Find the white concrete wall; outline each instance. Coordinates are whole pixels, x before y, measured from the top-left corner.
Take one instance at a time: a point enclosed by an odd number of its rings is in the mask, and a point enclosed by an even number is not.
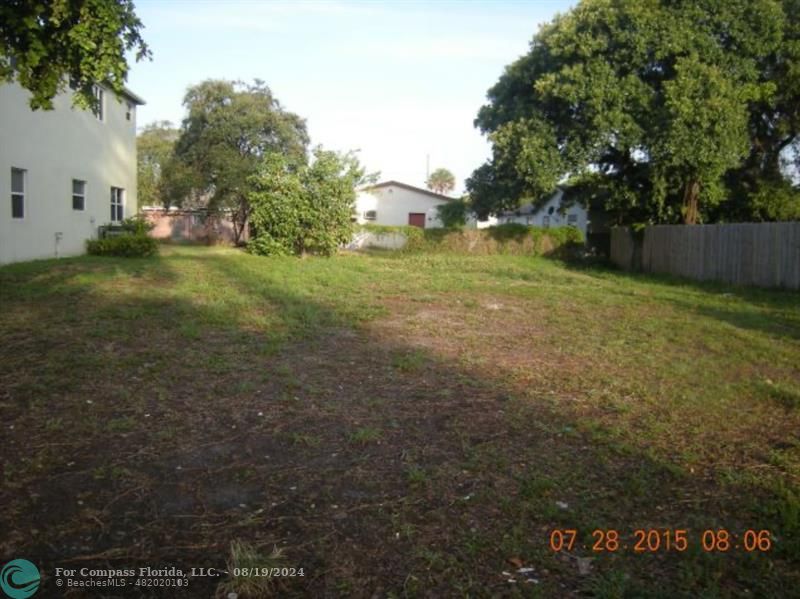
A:
[[[545,216],[549,216],[549,227],[560,227],[568,225],[568,216],[572,214],[577,216],[577,223],[574,225],[586,235],[588,223],[588,214],[585,208],[577,204],[567,207],[562,215],[560,209],[564,191],[558,190],[541,209],[533,213],[529,206],[522,207],[519,215],[507,214],[498,217],[498,224],[515,223],[541,227],[545,226]]]
[[[392,185],[368,191],[358,191],[355,208],[357,223],[362,224],[369,223],[388,226],[401,226],[409,224],[409,213],[422,213],[426,215],[425,228],[438,228],[442,226],[436,207],[447,202],[428,195]],[[377,214],[376,220],[365,220],[364,213],[368,210],[376,210]]]
[[[362,231],[355,234],[353,240],[347,247],[347,249],[379,248],[381,249],[398,250],[404,248],[408,240],[404,234],[400,233],[375,233],[368,231]]]
[[[0,263],[52,257],[79,254],[85,252],[85,239],[97,236],[97,227],[111,221],[110,190],[112,186],[124,189],[124,217],[135,215],[137,205],[136,168],[136,109],[131,103],[131,120],[126,120],[128,100],[119,101],[109,90],[104,93],[104,122],[100,121],[92,112],[71,108],[71,93],[56,96],[53,111],[33,111],[29,108],[27,91],[13,84],[0,84]],[[11,167],[26,169],[25,214],[23,219],[11,219]],[[72,210],[72,179],[87,181],[84,211]],[[61,241],[56,245],[56,233],[61,233]]]

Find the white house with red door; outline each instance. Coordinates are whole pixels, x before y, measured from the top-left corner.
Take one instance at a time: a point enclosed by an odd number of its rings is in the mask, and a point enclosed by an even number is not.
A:
[[[144,102],[127,90],[119,97],[101,86],[95,88],[99,108],[95,111],[74,108],[70,91],[57,95],[53,101],[54,110],[31,110],[29,104],[30,94],[16,83],[2,83],[0,87],[0,224],[0,263],[82,254],[85,250],[85,240],[97,236],[99,226],[120,221],[137,213],[136,108]]]
[[[386,181],[358,191],[355,208],[355,220],[360,224],[372,224],[392,226],[412,225],[422,228],[434,228],[443,227],[438,215],[437,207],[455,199],[421,188],[395,181]]]

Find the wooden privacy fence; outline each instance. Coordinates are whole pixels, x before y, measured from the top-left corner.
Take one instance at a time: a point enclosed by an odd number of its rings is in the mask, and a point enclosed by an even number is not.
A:
[[[699,280],[718,281],[738,285],[800,289],[800,222],[748,223],[705,225],[661,225],[646,227],[642,235],[636,236],[627,228],[618,227],[611,230],[611,260],[623,269],[676,275]]]

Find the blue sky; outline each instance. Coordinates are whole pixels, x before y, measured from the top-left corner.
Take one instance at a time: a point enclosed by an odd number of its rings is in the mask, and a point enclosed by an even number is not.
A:
[[[505,66],[524,53],[540,24],[549,21],[556,13],[568,10],[572,2],[548,0],[522,2],[410,1],[382,2],[269,2],[265,0],[229,1],[140,0],[135,7],[145,26],[143,34],[153,53],[153,61],[133,64],[127,85],[148,102],[138,112],[139,127],[157,120],[181,121],[184,111],[181,100],[188,86],[208,78],[264,80],[284,106],[306,119],[312,143],[340,151],[359,149],[361,160],[370,171],[381,171],[381,179],[396,179],[416,186],[424,184],[427,154],[432,168],[446,167],[456,175],[458,193],[463,190],[464,179],[489,156],[489,145],[472,124],[488,88],[496,82]]]

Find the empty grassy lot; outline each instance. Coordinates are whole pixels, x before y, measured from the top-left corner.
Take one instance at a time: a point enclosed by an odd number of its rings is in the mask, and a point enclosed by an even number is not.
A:
[[[188,590],[143,589],[134,596],[204,596],[250,589],[252,596],[539,596],[656,597],[799,596],[800,568],[800,294],[702,286],[593,269],[570,269],[558,263],[529,257],[373,254],[320,259],[265,259],[228,249],[165,247],[158,259],[81,258],[13,265],[0,269],[0,409],[3,480],[0,498],[0,559],[26,556],[51,575],[54,567],[130,568],[174,565],[186,569],[268,563],[303,569],[304,577],[278,579],[192,578]],[[701,539],[705,529],[730,531],[729,550],[703,551]],[[572,551],[553,552],[548,545],[552,530],[577,529]],[[636,529],[660,529],[658,550],[635,552]],[[772,531],[769,551],[744,549],[746,529]],[[597,530],[620,532],[617,551],[593,551]],[[686,551],[675,549],[675,530],[688,529]],[[52,579],[44,578],[42,593],[53,593]],[[609,533],[599,545],[612,550]]]

